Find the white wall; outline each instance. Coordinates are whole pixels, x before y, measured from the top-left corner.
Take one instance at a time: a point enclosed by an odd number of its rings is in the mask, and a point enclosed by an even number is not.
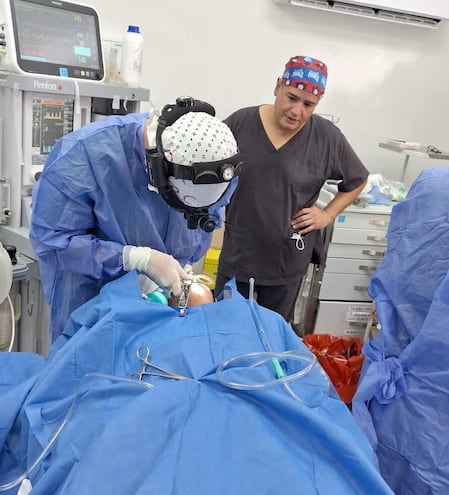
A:
[[[153,102],[157,107],[173,101],[178,95],[187,94],[211,102],[216,108],[218,117],[223,118],[238,107],[272,102],[275,82],[288,58],[293,55],[304,54],[319,58],[327,63],[329,72],[327,91],[317,110],[318,113],[332,114],[340,119],[338,124],[371,172],[384,174],[388,179],[399,180],[404,156],[378,148],[378,142],[391,138],[431,144],[449,152],[449,127],[446,122],[449,114],[449,24],[437,30],[414,27],[278,4],[271,0],[129,0],[125,2],[106,0],[85,0],[99,11],[103,38],[120,39],[128,24],[139,25],[145,40],[143,86],[150,88]],[[449,165],[448,161],[414,158],[410,160],[406,183],[410,183],[421,167]],[[116,4],[122,4],[123,8],[117,9]]]

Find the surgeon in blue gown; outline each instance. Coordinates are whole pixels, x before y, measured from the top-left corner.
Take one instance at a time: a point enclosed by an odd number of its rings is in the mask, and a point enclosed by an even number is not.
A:
[[[62,332],[71,312],[96,295],[105,284],[135,269],[169,293],[179,296],[182,280],[189,277],[182,267],[200,259],[210,245],[211,231],[221,225],[223,208],[228,202],[236,185],[238,158],[236,141],[228,127],[216,118],[212,105],[187,97],[181,97],[172,105],[166,105],[159,118],[150,119],[147,113],[112,116],[86,126],[61,138],[49,156],[42,174],[33,191],[33,205],[30,232],[30,240],[39,260],[43,290],[50,307],[50,337],[53,342]]]

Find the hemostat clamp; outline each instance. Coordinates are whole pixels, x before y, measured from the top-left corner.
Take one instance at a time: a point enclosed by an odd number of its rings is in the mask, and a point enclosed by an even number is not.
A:
[[[178,307],[180,316],[185,316],[185,312],[187,308],[190,289],[192,284],[192,280],[183,280],[182,283],[182,287],[181,294],[179,300]]]

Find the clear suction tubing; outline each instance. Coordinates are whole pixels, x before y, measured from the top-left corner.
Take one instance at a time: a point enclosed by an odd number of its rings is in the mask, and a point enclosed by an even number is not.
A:
[[[17,486],[27,479],[34,470],[43,460],[53,446],[72,416],[77,406],[82,393],[78,392],[75,396],[60,425],[54,432],[45,448],[42,451],[24,472],[18,477],[5,484],[0,484],[0,492],[9,490]],[[101,378],[116,382],[125,382],[130,384],[152,388],[151,384],[129,378],[99,373],[89,373],[82,377],[86,379],[93,378]]]
[[[329,395],[330,383],[326,374],[319,365],[314,354],[308,351],[295,350],[282,352],[275,352],[263,326],[254,303],[254,278],[250,278],[250,284],[249,305],[256,329],[264,351],[247,353],[231,357],[219,365],[216,372],[218,381],[223,385],[230,388],[241,390],[260,390],[270,387],[283,386],[292,398],[303,403],[309,407],[318,407]]]

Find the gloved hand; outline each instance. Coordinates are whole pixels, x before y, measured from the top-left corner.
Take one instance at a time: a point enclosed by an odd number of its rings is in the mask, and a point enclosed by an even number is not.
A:
[[[148,275],[161,288],[177,296],[181,295],[182,284],[182,280],[194,278],[185,272],[180,265],[171,255],[146,247],[125,246],[122,253],[124,270],[127,271],[137,270]]]

